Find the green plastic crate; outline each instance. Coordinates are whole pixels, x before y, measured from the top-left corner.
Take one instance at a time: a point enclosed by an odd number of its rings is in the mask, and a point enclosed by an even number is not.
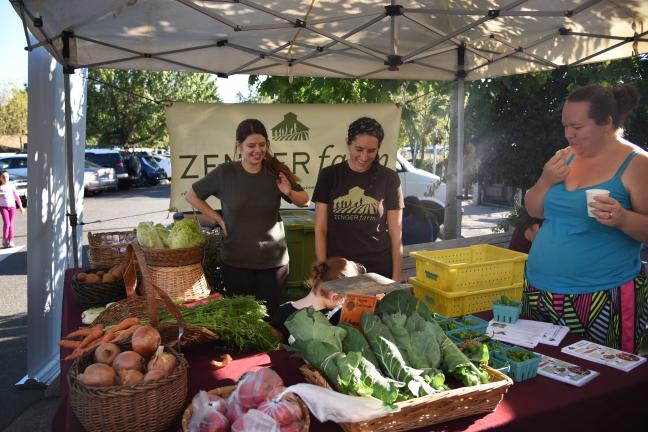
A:
[[[287,284],[287,288],[302,288],[304,281],[308,279],[311,267],[315,259],[314,217],[314,211],[310,210],[280,210],[280,215],[283,220],[290,261],[289,266],[289,274]]]

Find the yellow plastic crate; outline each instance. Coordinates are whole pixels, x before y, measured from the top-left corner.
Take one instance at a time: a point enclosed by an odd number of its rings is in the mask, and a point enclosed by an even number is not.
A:
[[[477,291],[449,292],[439,289],[426,286],[422,282],[415,278],[409,278],[409,282],[414,286],[414,295],[425,303],[435,312],[448,317],[453,317],[490,310],[494,301],[502,296],[506,296],[511,299],[521,301],[522,297],[522,283],[516,284],[509,286],[485,289]]]
[[[429,287],[451,292],[475,291],[490,288],[506,287],[523,282],[525,263],[528,255],[526,254],[495,246],[485,244],[459,248],[447,249],[435,251],[415,251],[408,254],[416,260],[416,277],[418,281]]]

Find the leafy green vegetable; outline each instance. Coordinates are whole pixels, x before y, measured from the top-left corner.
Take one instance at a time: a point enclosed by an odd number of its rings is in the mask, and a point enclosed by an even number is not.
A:
[[[460,350],[467,356],[469,360],[476,364],[489,363],[489,351],[487,345],[481,343],[477,341],[471,340],[459,345]]]
[[[487,383],[489,380],[488,374],[478,369],[474,365],[449,338],[446,337],[440,344],[442,355],[442,370],[450,374],[467,386],[477,385],[481,383]]]
[[[498,304],[506,306],[511,306],[515,307],[520,305],[520,302],[509,299],[507,296],[501,296],[501,297],[495,300],[493,304]]]
[[[444,335],[438,326],[434,326],[431,322],[424,320],[418,313],[414,313],[408,317],[405,325],[406,329],[411,335],[411,339],[415,341],[423,352],[427,361],[426,367],[435,369],[439,368],[441,361],[441,354],[438,340]],[[413,364],[414,367],[419,367]]]
[[[157,249],[165,247],[163,241],[160,237],[157,230],[154,226],[152,222],[140,222],[137,227],[136,230],[137,239],[140,245],[144,248],[155,248]]]
[[[342,328],[346,331],[346,335],[342,340],[342,348],[345,353],[354,352],[360,352],[364,358],[373,364],[376,368],[380,368],[378,361],[375,356],[363,334],[353,326],[345,323],[340,323],[337,327]]]
[[[169,233],[165,226],[160,223],[158,223],[154,225],[154,226],[165,248],[169,247],[168,241]]]
[[[409,293],[404,290],[397,290],[389,293],[376,305],[376,314],[380,316],[398,313],[409,316],[416,312],[428,321],[433,321],[434,319],[432,314],[425,304]]]
[[[378,359],[383,371],[389,376],[394,379],[401,382],[405,382],[408,389],[412,396],[417,397],[436,392],[421,375],[424,371],[410,367],[394,342],[394,338],[386,325],[382,323],[379,317],[364,312],[361,317],[361,325],[365,336],[374,353]]]
[[[173,249],[200,246],[205,243],[205,237],[201,231],[198,221],[194,219],[183,219],[174,223],[168,238],[169,248]]]
[[[459,325],[457,324],[452,320],[446,320],[442,321],[437,322],[442,329],[442,330],[447,331],[453,330],[459,328]]]
[[[451,335],[455,337],[464,341],[473,340],[482,336],[483,336],[483,333],[479,331],[475,330],[465,329],[467,330],[463,330],[451,333]]]
[[[529,351],[522,348],[514,347],[516,348],[512,348],[506,352],[506,356],[512,361],[521,362],[533,359],[535,356]]]
[[[295,338],[293,345],[287,348],[320,369],[337,390],[344,393],[360,396],[372,396],[386,403],[391,404],[400,398],[399,388],[404,387],[403,383],[384,377],[376,367],[359,352],[354,351],[346,353],[342,352],[342,341],[346,335],[346,329],[331,325],[323,314],[311,308],[305,308],[294,313],[285,323],[287,328]]]
[[[225,298],[189,308],[179,306],[179,310],[188,324],[209,329],[219,336],[219,339],[231,347],[244,351],[266,352],[278,349],[279,343],[277,335],[273,332],[271,327],[264,319],[267,315],[265,305],[252,296],[235,296]],[[167,311],[161,311],[159,315],[160,322],[167,323],[176,323],[176,318]]]

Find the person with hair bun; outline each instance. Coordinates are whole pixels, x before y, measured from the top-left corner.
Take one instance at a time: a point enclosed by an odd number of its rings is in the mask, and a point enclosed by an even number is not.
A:
[[[347,160],[324,168],[319,174],[313,194],[315,205],[315,235],[316,259],[321,262],[332,256],[344,256],[365,266],[368,272],[373,272],[400,282],[402,265],[402,235],[401,231],[403,200],[399,177],[395,171],[380,164],[378,154],[384,135],[383,127],[374,118],[362,117],[349,124],[346,141],[348,152]]]
[[[596,85],[588,85],[573,92],[568,96],[562,111],[563,128],[569,147],[558,151],[545,165],[538,181],[526,194],[525,203],[530,216],[545,219],[531,247],[526,270],[526,284],[523,295],[523,314],[530,318],[569,326],[572,331],[592,341],[629,352],[636,351],[648,322],[648,286],[645,267],[640,258],[642,243],[648,242],[648,152],[622,138],[620,129],[625,119],[638,104],[638,91],[629,85],[607,88]],[[593,216],[588,216],[586,190],[605,189],[610,195],[598,194],[588,206]]]
[[[222,265],[223,283],[228,291],[236,295],[253,295],[265,301],[270,317],[275,313],[283,297],[288,274],[288,254],[284,228],[279,213],[281,198],[300,207],[308,206],[309,196],[298,183],[299,179],[270,152],[270,145],[266,129],[260,120],[246,119],[239,124],[236,130],[235,154],[239,154],[241,160],[220,164],[203,178],[194,183],[186,193],[185,199],[195,208],[222,228],[224,235],[221,245],[220,258]],[[222,215],[212,209],[206,201],[209,196],[214,196],[221,201]]]
[[[326,314],[330,322],[336,326],[339,322],[341,306],[343,299],[340,295],[322,286],[322,282],[324,282],[356,276],[366,273],[366,269],[362,265],[341,257],[332,257],[322,262],[314,263],[307,283],[310,288],[309,293],[304,297],[298,300],[291,302],[287,302],[281,305],[278,312],[272,322],[273,327],[280,332],[288,339],[289,333],[284,323],[294,312],[304,308],[311,307]]]

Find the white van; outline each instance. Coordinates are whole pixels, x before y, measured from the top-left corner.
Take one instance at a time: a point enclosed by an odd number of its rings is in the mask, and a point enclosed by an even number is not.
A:
[[[396,169],[400,178],[403,196],[416,196],[435,218],[438,225],[443,225],[446,203],[446,184],[442,182],[439,176],[424,170],[416,168],[397,151],[397,158]]]

